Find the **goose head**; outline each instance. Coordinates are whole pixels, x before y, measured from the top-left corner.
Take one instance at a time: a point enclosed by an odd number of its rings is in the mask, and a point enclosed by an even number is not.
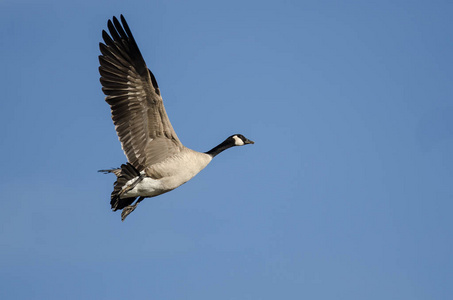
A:
[[[241,134],[235,134],[230,136],[217,146],[205,153],[210,155],[214,157],[223,151],[229,148],[236,146],[241,146],[249,144],[253,144],[255,143],[251,140],[247,139],[246,137]]]
[[[248,139],[244,136],[241,134],[235,134],[229,137],[228,137],[226,141],[228,141],[234,144],[231,146],[242,146],[248,144],[254,144],[254,142]]]

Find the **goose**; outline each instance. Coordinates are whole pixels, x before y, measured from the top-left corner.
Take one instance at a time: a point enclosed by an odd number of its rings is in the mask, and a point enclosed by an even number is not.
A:
[[[255,143],[240,134],[233,134],[212,149],[204,153],[195,151],[184,146],[179,139],[171,124],[164,107],[162,96],[155,77],[152,72],[148,69],[129,27],[123,15],[120,15],[121,24],[115,16],[107,24],[110,35],[103,29],[102,34],[103,42],[99,43],[101,55],[99,56],[100,68],[100,80],[105,97],[105,101],[110,105],[113,124],[128,162],[117,168],[98,171],[105,173],[112,173],[117,176],[110,202],[113,211],[122,210],[121,217],[123,221],[137,206],[143,199],[157,196],[173,190],[190,180],[210,163],[213,158],[223,151],[235,146],[241,146]]]

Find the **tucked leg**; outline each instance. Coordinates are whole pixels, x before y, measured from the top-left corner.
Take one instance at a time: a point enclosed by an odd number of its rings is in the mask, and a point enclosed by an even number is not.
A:
[[[124,207],[121,214],[122,220],[123,221],[125,220],[128,215],[134,211],[137,206],[145,197],[140,197],[135,204]]]

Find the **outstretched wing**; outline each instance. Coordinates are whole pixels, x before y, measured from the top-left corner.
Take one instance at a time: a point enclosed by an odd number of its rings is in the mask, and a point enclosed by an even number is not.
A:
[[[124,152],[129,162],[140,171],[147,167],[160,161],[180,151],[183,147],[176,134],[167,116],[155,77],[147,67],[133,36],[125,19],[121,14],[121,25],[116,17],[108,21],[108,28],[110,35],[103,30],[102,35],[105,44],[100,43],[100,50],[102,54],[99,58],[100,64],[99,70],[101,77],[102,89],[106,96],[106,102],[110,105],[113,122]]]

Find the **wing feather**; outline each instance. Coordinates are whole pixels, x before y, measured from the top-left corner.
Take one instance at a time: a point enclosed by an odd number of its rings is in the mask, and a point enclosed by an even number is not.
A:
[[[99,70],[101,76],[100,81],[102,85],[102,89],[106,96],[106,102],[111,106],[112,119],[124,152],[129,162],[140,171],[153,164],[157,163],[178,152],[183,148],[167,116],[156,80],[152,72],[148,69],[127,23],[121,14],[121,24],[115,16],[113,21],[109,20],[107,24],[110,35],[105,31],[101,32],[104,43],[100,43],[101,54],[99,58],[100,65]]]

